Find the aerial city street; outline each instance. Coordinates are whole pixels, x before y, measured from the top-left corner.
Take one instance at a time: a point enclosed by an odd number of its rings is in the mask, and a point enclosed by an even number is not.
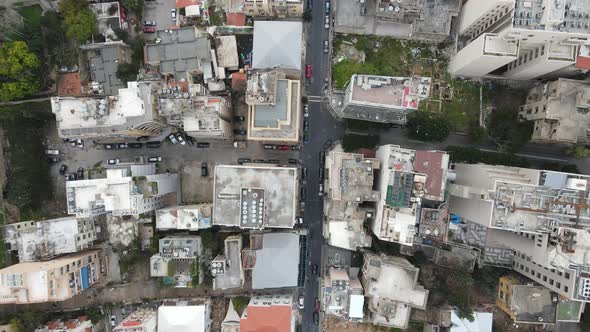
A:
[[[0,224],[0,332],[318,332],[387,331],[438,332],[590,332],[590,244],[590,0],[5,0],[0,7]]]

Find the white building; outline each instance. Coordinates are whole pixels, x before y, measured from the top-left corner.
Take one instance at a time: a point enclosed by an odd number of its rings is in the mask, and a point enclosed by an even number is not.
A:
[[[156,211],[156,229],[161,230],[180,230],[197,231],[201,229],[212,227],[212,204],[199,204],[197,205],[191,205],[177,206],[160,209]]]
[[[494,256],[498,253],[511,256],[501,262],[516,271],[566,298],[578,301],[590,301],[590,264],[586,258],[589,253],[590,237],[589,185],[590,177],[581,175],[502,166],[456,164],[455,169],[457,177],[454,183],[448,186],[450,212],[460,217],[467,226],[469,236],[466,242],[483,247],[485,251],[484,263],[497,264],[501,261]]]
[[[364,314],[364,298],[362,285],[358,277],[358,268],[339,269],[330,266],[324,278],[324,282],[322,286],[324,313],[353,321],[362,321]]]
[[[174,235],[159,239],[159,252],[150,258],[150,277],[166,278],[162,282],[179,287],[187,287],[196,286],[203,282],[204,274],[202,267],[199,263],[199,258],[202,254],[203,248],[200,236],[186,235]]]
[[[96,331],[96,327],[91,321],[88,316],[81,316],[75,319],[61,320],[52,320],[38,327],[33,331],[37,332],[92,332]]]
[[[117,326],[112,329],[112,332],[157,332],[157,313],[154,309],[150,308],[139,308],[128,316],[123,319]]]
[[[590,3],[582,0],[469,0],[464,5],[460,16],[459,33],[459,46],[463,46],[452,59],[448,69],[452,75],[472,76],[499,75],[508,79],[523,80],[534,79],[575,64],[580,45],[588,45],[590,34],[588,16],[590,12]]]
[[[429,291],[417,283],[419,269],[415,267],[404,258],[388,256],[381,256],[368,252],[363,252],[364,260],[361,277],[361,282],[365,291],[365,296],[368,303],[368,320],[374,324],[389,327],[404,329],[408,327],[412,308],[425,310],[427,302]]]
[[[111,137],[134,138],[145,136],[151,136],[159,134],[164,126],[159,120],[157,113],[152,105],[154,101],[151,92],[151,82],[127,82],[127,88],[118,89],[118,95],[97,98],[91,97],[51,97],[52,111],[56,117],[59,136],[63,138],[98,138]]]
[[[106,170],[106,178],[66,181],[66,189],[68,213],[73,214],[80,218],[89,217],[110,213],[116,216],[125,215],[137,215],[159,209],[167,205],[175,205],[180,198],[178,192],[178,177],[175,173],[156,174],[155,164],[120,164]]]
[[[586,144],[590,143],[590,133],[588,129],[590,125],[590,83],[584,80],[560,79],[537,86],[531,89],[527,95],[526,104],[521,106],[519,112],[519,119],[533,121],[534,125],[531,140],[544,143]]]
[[[158,332],[209,332],[211,329],[211,304],[208,300],[203,303],[198,303],[191,301],[166,301],[166,303],[158,308]]]
[[[381,162],[381,168],[377,186],[381,196],[377,202],[375,217],[371,225],[373,233],[381,240],[412,246],[415,235],[418,233],[419,214],[418,210],[422,204],[423,200],[427,200],[437,204],[444,201],[445,189],[450,158],[446,152],[438,151],[420,151],[405,149],[395,145],[383,145],[377,150],[376,157]]]
[[[5,242],[10,245],[10,250],[14,250],[18,251],[19,261],[24,262],[47,260],[62,254],[73,253],[89,248],[96,239],[96,233],[94,220],[90,219],[78,219],[74,217],[64,217],[62,218],[52,219],[40,221],[27,221],[8,224],[3,227]]]

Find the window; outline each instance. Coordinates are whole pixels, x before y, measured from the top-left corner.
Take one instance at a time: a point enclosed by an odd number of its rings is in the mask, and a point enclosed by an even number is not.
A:
[[[569,272],[565,272],[565,278],[569,280],[570,278],[570,273]]]
[[[525,269],[526,273],[529,273],[529,269],[527,266]]]
[[[549,284],[552,285],[554,284],[554,280],[553,279],[549,279]]]
[[[557,282],[556,285],[557,288],[561,288],[561,286],[560,282]]]
[[[547,280],[547,276],[544,275],[543,277],[543,281],[546,282]]]
[[[564,291],[567,292],[569,291],[569,287],[568,286],[564,286]]]

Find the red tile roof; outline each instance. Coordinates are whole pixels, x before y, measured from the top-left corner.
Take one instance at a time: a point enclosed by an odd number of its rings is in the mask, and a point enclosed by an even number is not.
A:
[[[244,26],[246,22],[246,17],[244,13],[227,13],[226,15],[227,21],[227,25],[232,26]]]
[[[176,8],[184,8],[191,5],[198,5],[201,3],[200,0],[176,0]]]
[[[575,65],[576,67],[582,69],[590,70],[590,57],[582,56],[578,56]]]
[[[81,95],[81,85],[80,76],[78,72],[73,73],[66,73],[58,75],[58,80],[57,84],[58,96],[76,96]]]
[[[240,324],[240,332],[291,332],[291,317],[292,313],[291,306],[287,305],[274,305],[270,306],[247,306],[247,316],[245,319],[241,319]]]
[[[247,85],[247,75],[244,73],[240,73],[236,72],[231,74],[232,88],[232,89],[237,91],[240,90],[244,90],[245,92]]]
[[[414,161],[414,171],[420,173],[427,174],[426,184],[425,182],[426,195],[433,196],[440,196],[442,192],[442,186],[443,174],[442,163],[445,153],[437,151],[416,151],[416,157]]]

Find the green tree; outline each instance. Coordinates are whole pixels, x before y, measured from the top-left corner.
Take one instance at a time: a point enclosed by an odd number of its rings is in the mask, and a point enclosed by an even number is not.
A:
[[[345,152],[352,152],[357,150],[361,148],[365,148],[372,149],[379,143],[380,137],[377,135],[365,135],[349,134],[345,134],[342,140],[342,146]]]
[[[529,121],[523,122],[518,120],[518,114],[515,110],[509,109],[498,109],[490,114],[488,124],[488,133],[491,138],[504,149],[509,152],[515,152],[527,142],[529,141],[533,131],[533,124]]]
[[[590,155],[590,149],[587,148],[583,146],[573,146],[567,149],[566,150],[566,154],[574,158],[580,159],[589,157]]]
[[[103,317],[103,316],[100,311],[100,308],[96,307],[89,307],[84,310],[85,315],[87,315],[90,319],[93,324],[97,324]]]
[[[16,317],[14,317],[10,319],[9,324],[12,328],[14,332],[24,332],[24,325],[22,320]]]
[[[478,125],[474,125],[476,126],[471,126],[468,131],[468,135],[471,141],[471,143],[481,143],[484,139],[486,136],[486,130]]]
[[[16,41],[5,43],[0,49],[0,77],[4,81],[0,86],[0,100],[12,100],[19,99],[37,92],[40,88],[38,73],[39,68],[41,64],[37,56],[32,52],[24,41]]]
[[[134,81],[136,80],[139,69],[139,65],[138,65],[134,63],[119,63],[117,69],[116,73],[116,77],[125,83],[129,81]]]
[[[417,111],[409,115],[407,124],[408,134],[411,138],[427,141],[435,141],[442,142],[450,135],[451,125],[448,119],[444,116],[440,114],[422,111]]]
[[[94,14],[87,6],[86,2],[75,0],[63,0],[60,4],[60,10],[63,14],[66,28],[66,35],[70,38],[75,39],[78,43],[82,43],[93,37],[91,36],[97,32],[97,27],[96,18]]]

